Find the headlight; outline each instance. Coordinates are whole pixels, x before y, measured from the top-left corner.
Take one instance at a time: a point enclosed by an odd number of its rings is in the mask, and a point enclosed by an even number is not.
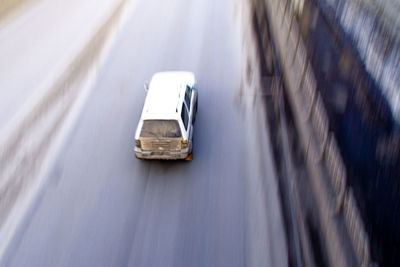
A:
[[[141,144],[140,140],[135,140],[136,146],[136,147],[141,148]]]
[[[183,148],[187,148],[187,140],[182,140],[181,143],[181,147]]]

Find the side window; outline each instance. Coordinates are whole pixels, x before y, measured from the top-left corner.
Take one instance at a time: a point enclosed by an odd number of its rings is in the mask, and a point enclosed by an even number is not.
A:
[[[191,101],[192,89],[191,87],[187,85],[186,87],[185,96],[185,101],[187,105],[189,111],[190,109]]]
[[[182,106],[181,116],[183,123],[185,127],[185,129],[186,131],[188,127],[189,117],[187,110],[184,104]]]

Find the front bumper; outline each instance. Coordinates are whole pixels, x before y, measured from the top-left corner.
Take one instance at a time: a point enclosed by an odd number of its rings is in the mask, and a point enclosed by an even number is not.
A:
[[[144,159],[154,159],[173,160],[184,159],[189,156],[190,153],[189,148],[184,149],[177,151],[145,151],[139,148],[135,147],[134,150],[137,158]]]

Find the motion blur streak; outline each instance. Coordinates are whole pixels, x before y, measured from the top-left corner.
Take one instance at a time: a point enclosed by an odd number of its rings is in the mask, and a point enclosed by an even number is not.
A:
[[[249,97],[251,92],[239,95],[243,62],[241,32],[234,1],[137,0],[137,5],[112,48],[108,60],[100,69],[99,78],[63,148],[40,196],[14,238],[1,262],[2,266],[240,266],[248,265],[286,266],[288,257],[277,185],[262,107],[257,98]],[[164,70],[192,70],[198,78],[199,106],[194,139],[194,158],[192,162],[176,162],[142,161],[135,159],[133,151],[135,127],[140,115],[145,95],[142,84],[155,72]]]

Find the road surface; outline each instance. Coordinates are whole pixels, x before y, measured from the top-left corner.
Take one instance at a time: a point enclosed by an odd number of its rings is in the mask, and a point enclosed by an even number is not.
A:
[[[138,0],[137,4],[123,28],[100,72],[99,78],[89,96],[78,120],[71,131],[37,200],[32,206],[9,246],[1,262],[0,266],[287,266],[287,249],[280,203],[262,103],[249,88],[240,88],[243,65],[242,37],[234,1],[197,0],[193,1],[175,0],[164,1]],[[190,70],[198,76],[199,106],[195,129],[193,162],[167,161],[144,161],[136,159],[133,152],[135,130],[145,97],[143,82],[148,81],[153,73],[161,70]]]

